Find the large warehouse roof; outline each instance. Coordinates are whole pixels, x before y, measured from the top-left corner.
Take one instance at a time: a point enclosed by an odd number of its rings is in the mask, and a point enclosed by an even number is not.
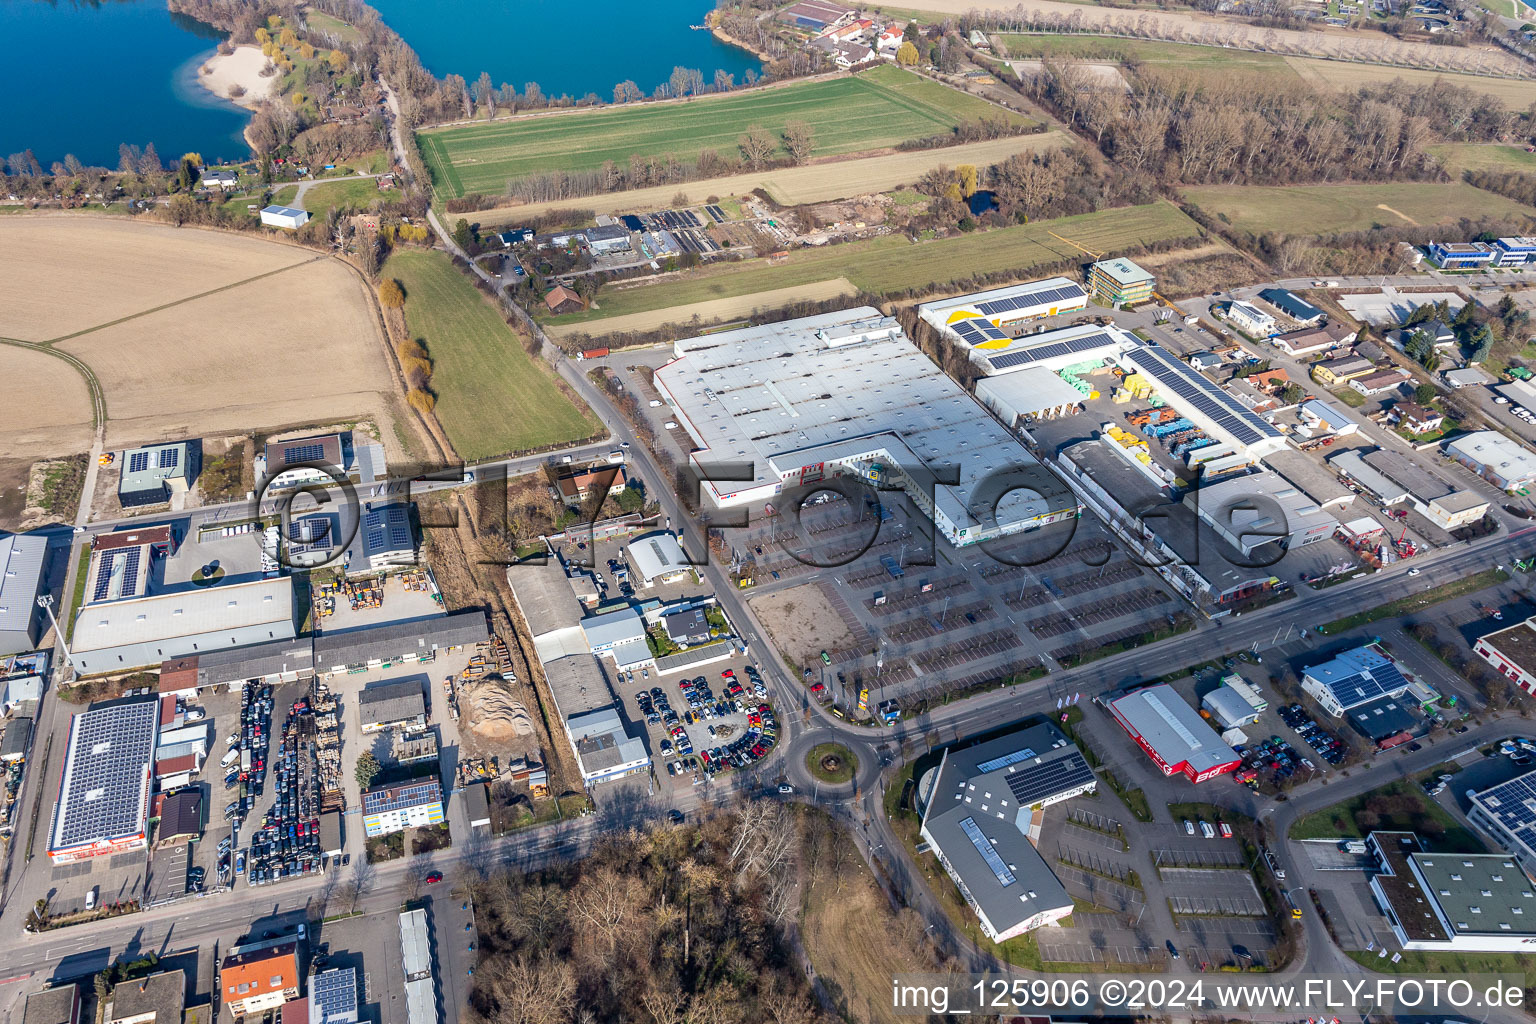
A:
[[[1099,325],[1090,323],[1023,335],[1005,344],[989,345],[980,350],[973,350],[971,354],[986,376],[995,376],[1040,365],[1054,370],[1085,362],[1116,358],[1139,345],[1139,341],[1132,335],[1113,325]]]
[[[862,456],[899,465],[908,475],[933,473],[929,466],[955,465],[959,470],[958,485],[935,484],[936,505],[957,531],[974,540],[993,527],[987,490],[1002,472],[1041,469],[1029,452],[906,338],[898,324],[869,306],[677,342],[677,359],[656,372],[656,382],[702,450],[692,456],[707,474],[711,466],[741,467],[752,479],[704,483],[718,503],[732,503],[743,492],[775,488],[797,478],[803,467]],[[1037,516],[1049,499],[1014,490],[996,516],[1005,523]]]
[[[1235,756],[1231,748],[1222,742],[1219,735],[1167,684],[1141,689],[1111,702],[1111,708],[1119,720],[1169,767],[1187,764],[1196,775],[1234,760]]]
[[[920,316],[934,326],[954,328],[977,320],[982,324],[998,324],[1031,317],[1051,315],[1059,311],[1081,309],[1087,302],[1087,293],[1080,283],[1062,276],[924,303],[918,307]]]
[[[607,680],[599,659],[590,654],[576,654],[549,662],[544,665],[544,671],[559,714],[565,718],[613,705],[616,698]]]
[[[544,554],[507,567],[507,579],[518,605],[528,624],[530,633],[535,640],[542,636],[575,625],[585,612],[575,596],[560,558],[553,554]]]
[[[363,664],[373,660],[388,660],[450,647],[463,647],[488,640],[489,634],[485,613],[477,610],[469,610],[412,621],[391,623],[334,634],[323,634],[315,639],[315,663],[321,670]]]
[[[24,632],[28,630],[36,612],[35,602],[42,585],[43,568],[46,561],[48,541],[43,534],[8,534],[0,538],[0,632],[9,631]]]
[[[291,578],[280,577],[187,590],[83,607],[77,617],[74,638],[74,650],[81,653],[205,633],[271,625],[282,635],[293,635],[293,599]]]
[[[1204,426],[1214,427],[1223,439],[1233,441],[1259,456],[1288,447],[1284,435],[1278,428],[1241,404],[1227,392],[1163,349],[1155,346],[1138,346],[1127,353],[1123,360],[1152,380],[1155,391],[1192,419]]]
[[[1471,799],[1474,807],[1500,824],[1513,839],[1523,845],[1525,851],[1512,851],[1528,857],[1530,851],[1536,851],[1536,770],[1476,793]]]
[[[145,834],[150,796],[150,766],[154,751],[159,718],[159,700],[136,700],[100,706],[73,716],[50,843],[50,853],[86,847],[102,841],[119,840]]]

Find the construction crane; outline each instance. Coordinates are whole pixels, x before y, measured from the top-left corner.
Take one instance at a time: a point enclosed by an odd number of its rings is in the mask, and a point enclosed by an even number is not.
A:
[[[1048,230],[1048,234],[1057,239],[1079,250],[1097,260],[1102,259],[1104,254],[1101,252],[1093,250],[1071,239]]]

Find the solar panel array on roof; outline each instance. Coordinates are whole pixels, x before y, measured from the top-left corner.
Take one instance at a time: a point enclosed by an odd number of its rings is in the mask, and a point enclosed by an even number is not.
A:
[[[1130,353],[1145,373],[1151,376],[1162,386],[1206,416],[1242,444],[1251,444],[1268,439],[1282,437],[1281,432],[1262,418],[1238,404],[1231,396],[1162,349],[1151,346],[1142,346]]]
[[[1104,332],[1096,332],[1063,341],[1049,342],[1021,348],[1017,344],[1008,351],[995,356],[988,356],[987,361],[994,370],[1005,369],[1089,350],[1116,343],[1114,336]]]
[[[1093,779],[1093,772],[1080,752],[1074,751],[1069,755],[1036,765],[1024,766],[1009,774],[1006,779],[1010,790],[1020,806],[1029,807],[1050,796],[1084,785]]]
[[[436,780],[387,788],[363,793],[364,813],[370,815],[419,806],[426,803],[441,801],[441,788]]]
[[[973,818],[968,817],[959,822],[961,829],[996,876],[999,884],[1005,887],[1014,884],[1017,880],[1014,874],[1003,861],[979,827]]]
[[[957,322],[950,327],[967,344],[974,347],[989,341],[1007,340],[1008,336],[985,319],[973,318]]]
[[[177,467],[179,462],[180,449],[173,447],[159,449],[157,460],[157,467],[161,469],[173,469]]]
[[[311,1015],[311,1024],[346,1024],[357,1020],[357,1002],[355,973],[353,968],[339,968],[315,974],[310,980],[310,990],[316,1014]]]
[[[1536,772],[1531,772],[1476,794],[1474,802],[1528,848],[1536,849]]]
[[[300,444],[283,448],[283,460],[286,465],[292,465],[298,463],[320,462],[324,460],[325,444],[317,443]]]
[[[992,316],[1028,307],[1056,302],[1070,298],[1074,299],[1082,297],[1086,294],[1082,288],[1074,284],[1069,286],[1060,286],[1028,292],[1017,295],[978,304],[976,308],[985,315]]]
[[[1389,662],[1383,665],[1373,667],[1368,671],[1361,671],[1330,681],[1329,688],[1346,708],[1354,706],[1400,690],[1408,684],[1396,665]]]
[[[136,589],[132,586],[139,568],[141,548],[134,547],[107,551],[102,553],[98,566],[96,583],[93,591],[92,602],[100,601],[108,597],[111,590],[114,577],[119,578],[127,585],[125,589],[130,596],[136,596]],[[115,564],[122,560],[123,566],[119,574],[114,572]]]
[[[59,817],[51,848],[58,849],[79,846],[103,839],[128,835],[143,829],[147,795],[146,773],[152,756],[159,717],[159,701],[148,700],[93,709],[75,716],[60,797]]]
[[[137,473],[142,472],[148,469],[150,454],[148,451],[138,451],[130,454],[129,458],[128,471],[131,473]]]
[[[413,547],[408,511],[403,506],[390,506],[383,508],[373,509],[365,514],[364,523],[366,549],[370,551],[401,550]]]

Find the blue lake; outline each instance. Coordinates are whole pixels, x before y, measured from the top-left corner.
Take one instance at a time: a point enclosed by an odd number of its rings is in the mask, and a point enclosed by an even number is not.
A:
[[[0,0],[0,38],[6,39],[6,57],[0,64],[0,95],[6,96],[6,108],[0,116],[0,157],[31,148],[45,169],[71,152],[86,164],[116,168],[119,143],[153,144],[164,163],[192,150],[211,160],[249,157],[241,134],[250,116],[237,106],[206,91],[196,81],[197,69],[223,37],[215,28],[169,12],[163,0],[107,0],[99,3],[33,0]]]
[[[712,6],[709,0],[592,0],[580,5],[562,0],[369,0],[388,24],[410,44],[428,69],[439,76],[457,72],[472,84],[484,70],[497,86],[509,82],[521,93],[526,83],[536,81],[545,95],[581,97],[591,91],[607,102],[616,83],[629,79],[648,95],[679,66],[698,69],[708,83],[720,69],[740,79],[748,68],[761,71],[760,62],[749,52],[719,42],[710,32],[689,28],[702,22]]]

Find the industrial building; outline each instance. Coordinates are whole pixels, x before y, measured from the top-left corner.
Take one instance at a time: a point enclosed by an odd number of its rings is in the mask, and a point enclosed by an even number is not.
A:
[[[73,637],[73,662],[79,674],[86,675],[157,665],[165,660],[212,650],[294,639],[295,634],[292,580],[287,576],[241,583],[231,583],[105,603],[87,604],[77,613]]]
[[[1298,408],[1298,413],[1312,435],[1327,435],[1346,436],[1356,433],[1359,429],[1359,423],[1345,411],[1330,403],[1317,399],[1311,399],[1302,403]]]
[[[1317,325],[1323,321],[1325,314],[1323,310],[1286,289],[1280,288],[1266,288],[1257,293],[1259,297],[1296,322],[1309,326]]]
[[[580,624],[592,653],[608,655],[620,670],[637,668],[654,664],[654,657],[647,642],[647,632],[643,618],[633,607],[625,606],[615,610],[582,619]]]
[[[1447,952],[1528,952],[1536,942],[1536,893],[1529,878],[1509,855],[1431,852],[1424,850],[1416,834],[1404,832],[1372,832],[1366,839],[1367,850],[1375,862],[1369,888],[1402,949]]]
[[[47,536],[40,534],[7,534],[0,537],[0,655],[18,654],[36,649],[45,631],[45,613],[36,600],[47,591],[48,569],[50,561]]]
[[[1260,458],[1289,447],[1285,436],[1276,426],[1246,407],[1226,391],[1162,348],[1142,345],[1127,351],[1118,361],[1148,379],[1154,392],[1202,430],[1219,441],[1233,445],[1235,450]]]
[[[1227,686],[1219,686],[1201,699],[1202,707],[1208,710],[1223,730],[1241,727],[1258,721],[1261,712],[1252,706],[1244,696],[1235,689]]]
[[[416,533],[412,523],[410,503],[393,503],[384,505],[365,505],[358,528],[362,546],[363,560],[368,571],[381,572],[393,567],[416,565],[418,550]]]
[[[634,571],[634,577],[645,587],[675,582],[687,578],[693,569],[693,563],[684,552],[675,535],[669,532],[659,531],[634,538],[626,547],[626,557]]]
[[[919,779],[917,800],[922,816],[921,836],[948,872],[992,941],[1001,942],[1060,920],[1072,912],[1074,902],[1037,849],[1044,807],[1096,789],[1096,778],[1079,749],[1048,721],[971,747],[944,750],[940,764]]]
[[[1503,491],[1514,491],[1529,487],[1536,479],[1536,454],[1515,440],[1497,431],[1485,430],[1462,435],[1445,446],[1446,453]]]
[[[1347,345],[1354,340],[1358,333],[1356,329],[1337,323],[1329,323],[1321,326],[1309,327],[1276,335],[1270,339],[1271,343],[1289,355],[1296,356],[1307,356]]]
[[[1150,300],[1155,286],[1155,276],[1128,259],[1115,258],[1097,261],[1091,265],[1089,273],[1089,286],[1097,303],[1111,307],[1134,306]]]
[[[547,560],[525,562],[508,568],[508,580],[517,603],[527,621],[558,713],[588,786],[646,771],[651,763],[642,737],[631,733],[618,711],[618,702],[597,653],[613,658],[618,669],[655,664],[645,637],[645,621],[631,606],[583,619],[583,609],[574,597],[559,558],[551,555]]]
[[[434,976],[431,935],[425,909],[415,909],[399,914],[400,939],[402,951],[402,968],[405,984],[406,1006],[406,1024],[438,1024],[439,1019]]]
[[[996,328],[978,329],[981,341],[967,343],[972,357],[984,376],[992,377],[1038,369],[1069,373],[1100,367],[1111,361],[1119,361],[1121,356],[1143,344],[1138,338],[1116,326],[1086,323],[1007,338],[988,338],[987,334],[1001,334]]]
[[[357,974],[354,968],[346,967],[327,970],[311,975],[308,982],[306,1016],[307,1024],[357,1024],[359,1018]],[[288,1024],[286,1018],[281,1024]]]
[[[365,733],[400,727],[420,729],[426,726],[426,705],[421,683],[415,678],[366,687],[358,693],[359,728]]]
[[[976,382],[976,398],[1006,425],[1013,428],[1038,420],[1054,419],[1079,412],[1088,396],[1049,368],[1037,365],[1023,368],[1018,372],[982,378]]]
[[[1272,470],[1264,470],[1254,474],[1231,478],[1203,486],[1185,496],[1184,501],[1220,536],[1246,557],[1268,544],[1277,544],[1280,551],[1290,550],[1331,538],[1339,522],[1304,493]]]
[[[1498,266],[1522,266],[1536,261],[1536,237],[1502,237],[1494,241],[1495,253],[1493,263]]]
[[[954,546],[968,545],[1075,517],[1079,506],[1063,488],[1056,488],[1031,454],[907,339],[898,324],[871,306],[677,341],[674,360],[655,373],[655,386],[698,447],[689,457],[702,478],[702,490],[718,508],[769,501],[784,490],[847,474],[878,487],[902,488]]]
[[[99,534],[92,540],[83,603],[87,604],[141,597],[148,593],[155,559],[167,556],[173,549],[172,530],[167,524],[153,527]]]
[[[1302,689],[1315,699],[1325,712],[1335,717],[1341,717],[1350,710],[1383,697],[1401,697],[1408,691],[1410,684],[1397,665],[1372,645],[1348,651],[1326,662],[1305,669],[1302,678]]]
[[[1496,844],[1512,855],[1528,875],[1536,874],[1536,770],[1471,795],[1467,816],[1469,821],[1492,838]]]
[[[50,860],[57,865],[145,847],[152,783],[152,764],[161,709],[157,699],[130,699],[95,706],[72,717],[58,793],[52,812],[48,850]]]
[[[1354,450],[1344,452],[1327,460],[1330,467],[1368,492],[1385,507],[1405,503],[1443,530],[1450,531],[1480,520],[1488,512],[1489,502],[1474,491],[1455,489],[1431,471],[1399,453],[1378,448],[1364,454]]]
[[[21,1017],[21,1024],[81,1024],[81,1002],[79,985],[74,982],[61,985],[56,985],[27,995]]]
[[[291,939],[281,939],[273,942],[238,947],[220,963],[219,980],[223,1003],[236,1018],[267,1013],[300,996],[301,977],[298,943]]]
[[[261,225],[291,230],[296,230],[308,222],[310,215],[306,210],[276,205],[269,205],[260,211]]]
[[[113,986],[99,1018],[102,1024],[182,1024],[187,976],[183,970],[160,971],[140,979],[123,981]]]
[[[1233,301],[1228,304],[1226,318],[1248,334],[1258,336],[1267,336],[1273,332],[1276,326],[1276,319],[1269,314],[1250,304],[1240,301]]]
[[[1088,294],[1081,284],[1064,277],[1057,277],[924,303],[918,306],[919,317],[962,344],[988,346],[986,341],[976,341],[973,331],[985,325],[1004,331],[1004,341],[1012,328],[1029,320],[1081,310],[1087,307]]]
[[[1345,717],[1351,728],[1383,750],[1411,740],[1419,721],[1412,713],[1407,705],[1408,697],[1382,696],[1347,710]]]
[[[270,492],[288,490],[307,485],[325,485],[333,482],[333,478],[326,470],[344,474],[354,468],[355,452],[350,434],[333,433],[268,442],[255,468],[257,482],[265,482],[265,491]]]
[[[1235,769],[1241,761],[1233,750],[1169,685],[1160,684],[1132,692],[1109,703],[1108,708],[1116,720],[1166,776],[1182,773],[1194,784]]]
[[[1536,695],[1536,617],[1480,637],[1473,646],[1474,651],[1502,674],[1528,693]]]
[[[197,441],[184,442],[131,449],[124,452],[118,491],[119,502],[126,509],[168,502],[176,495],[184,495],[190,490],[200,470],[201,444]]]
[[[1333,359],[1322,361],[1312,364],[1309,372],[1315,381],[1327,387],[1347,382],[1357,377],[1372,373],[1377,366],[1373,361],[1354,354],[1350,354]]]
[[[1479,242],[1465,243],[1449,243],[1431,242],[1427,248],[1427,254],[1432,264],[1441,269],[1475,269],[1485,267],[1492,263],[1497,250],[1488,244]]]
[[[321,634],[313,639],[313,662],[315,671],[325,676],[381,666],[385,662],[396,664],[431,661],[438,651],[453,651],[487,641],[489,636],[485,613],[479,610],[468,610],[417,620],[384,624],[332,634]]]
[[[819,31],[838,24],[854,16],[855,11],[831,0],[801,0],[778,13],[778,18],[791,26]]]
[[[411,829],[441,824],[444,820],[444,808],[442,786],[437,778],[422,778],[404,782],[376,787],[362,792],[362,811],[365,836],[371,838]]]

